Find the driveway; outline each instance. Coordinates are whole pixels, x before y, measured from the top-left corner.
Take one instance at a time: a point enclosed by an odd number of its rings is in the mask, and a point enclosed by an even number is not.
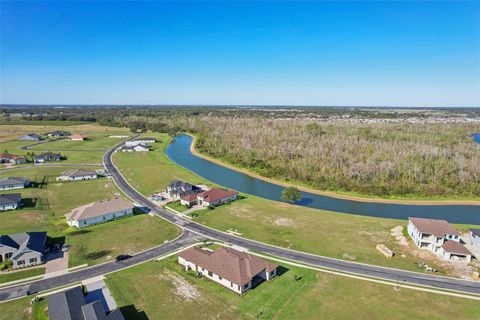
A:
[[[99,300],[102,302],[103,306],[107,311],[111,311],[117,308],[116,302],[112,296],[110,291],[103,280],[103,277],[100,277],[100,279],[94,279],[94,282],[85,281],[81,282],[86,286],[87,292],[86,298],[86,302],[89,303]]]
[[[68,268],[68,252],[51,252],[53,253],[48,253],[46,257],[47,260],[45,265],[46,269],[46,274],[48,277],[48,274],[53,273],[57,274],[61,272],[62,271],[67,272]]]

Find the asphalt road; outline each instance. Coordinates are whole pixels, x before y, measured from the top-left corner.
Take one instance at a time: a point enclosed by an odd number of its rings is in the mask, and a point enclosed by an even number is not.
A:
[[[184,229],[182,235],[178,238],[162,245],[137,254],[127,260],[116,262],[110,262],[82,269],[54,277],[39,280],[25,284],[21,284],[14,286],[0,289],[0,301],[8,300],[24,296],[29,292],[32,294],[79,282],[90,278],[102,275],[128,267],[141,262],[144,262],[177,250],[181,248],[204,240],[205,238]]]
[[[104,156],[104,165],[111,175],[118,187],[127,195],[138,204],[151,210],[151,212],[185,229],[202,235],[210,239],[214,239],[263,253],[297,262],[319,267],[324,267],[334,269],[339,271],[352,273],[363,276],[375,277],[400,283],[419,285],[424,285],[439,289],[454,290],[462,292],[480,294],[480,282],[452,278],[412,272],[369,265],[299,252],[277,247],[235,236],[216,230],[207,227],[176,215],[156,205],[131,187],[113,164],[111,158],[115,148],[111,148]]]

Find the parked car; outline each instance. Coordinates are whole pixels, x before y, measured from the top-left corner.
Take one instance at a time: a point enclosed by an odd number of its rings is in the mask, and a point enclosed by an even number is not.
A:
[[[123,261],[128,259],[132,257],[133,256],[127,255],[120,255],[116,257],[115,260],[117,262]]]
[[[62,252],[67,252],[69,248],[69,245],[65,244],[64,243],[61,249]]]

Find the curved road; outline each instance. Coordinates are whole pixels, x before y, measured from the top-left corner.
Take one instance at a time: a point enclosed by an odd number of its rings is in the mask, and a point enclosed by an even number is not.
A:
[[[191,231],[209,238],[217,240],[274,256],[293,261],[314,266],[334,269],[343,272],[347,272],[363,276],[374,277],[402,283],[417,285],[424,285],[439,289],[452,290],[468,293],[480,294],[480,282],[459,279],[425,274],[381,267],[336,259],[295,251],[274,246],[235,236],[213,229],[178,216],[156,205],[129,185],[115,166],[112,161],[112,155],[115,151],[115,147],[107,151],[103,159],[105,168],[109,171],[118,187],[129,197],[134,201],[139,204],[150,209],[152,213],[181,227],[186,230]]]

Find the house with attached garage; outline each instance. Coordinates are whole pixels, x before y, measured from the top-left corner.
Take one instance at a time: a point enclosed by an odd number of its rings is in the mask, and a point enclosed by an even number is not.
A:
[[[88,139],[88,136],[84,134],[74,134],[69,136],[70,140],[75,141],[83,141]]]
[[[6,163],[21,164],[26,163],[26,160],[24,156],[15,155],[6,153],[1,153],[0,156],[0,163]]]
[[[180,265],[184,266],[185,270],[194,270],[198,274],[207,278],[237,293],[242,294],[254,287],[259,283],[263,281],[268,281],[276,276],[278,265],[264,260],[250,254],[230,248],[223,247],[214,251],[205,250],[198,247],[192,247],[178,254],[178,261]]]
[[[0,191],[10,190],[17,189],[22,189],[29,186],[30,182],[28,178],[22,177],[10,177],[6,178],[0,179]]]
[[[87,303],[87,300],[81,287],[79,286],[73,288],[47,296],[48,306],[48,318],[51,320],[124,320],[124,317],[119,309],[115,309],[109,312],[105,308],[100,299]]]
[[[45,250],[45,245],[47,236],[47,232],[24,232],[8,235],[0,235],[0,262],[8,259],[12,260],[14,269],[16,269],[41,264],[43,255]]]
[[[234,191],[215,188],[206,191],[200,192],[197,196],[197,203],[206,207],[214,207],[226,203],[236,200],[238,193]]]
[[[62,175],[56,178],[57,181],[79,181],[97,179],[97,173],[94,171],[79,169],[74,169],[63,172]]]
[[[21,204],[21,194],[19,193],[14,193],[10,194],[0,194],[0,211],[14,210],[18,208]]]
[[[408,233],[417,247],[428,250],[448,260],[452,259],[470,261],[472,254],[462,245],[459,232],[455,229],[445,220],[440,220],[410,217],[407,229]]]
[[[41,137],[39,135],[32,133],[31,133],[18,138],[18,140],[23,141],[37,141],[41,140]]]
[[[65,215],[68,225],[80,228],[87,227],[91,225],[107,222],[116,219],[133,214],[134,206],[128,201],[118,198],[114,198],[112,199],[104,200],[84,205],[73,210],[69,213]]]
[[[46,152],[34,157],[34,162],[37,163],[51,162],[56,161],[60,161],[62,160],[62,156],[61,154],[57,154],[50,152]]]
[[[130,147],[135,146],[139,144],[145,144],[154,143],[158,141],[154,138],[150,137],[142,137],[140,138],[133,139],[125,142],[125,146]]]

